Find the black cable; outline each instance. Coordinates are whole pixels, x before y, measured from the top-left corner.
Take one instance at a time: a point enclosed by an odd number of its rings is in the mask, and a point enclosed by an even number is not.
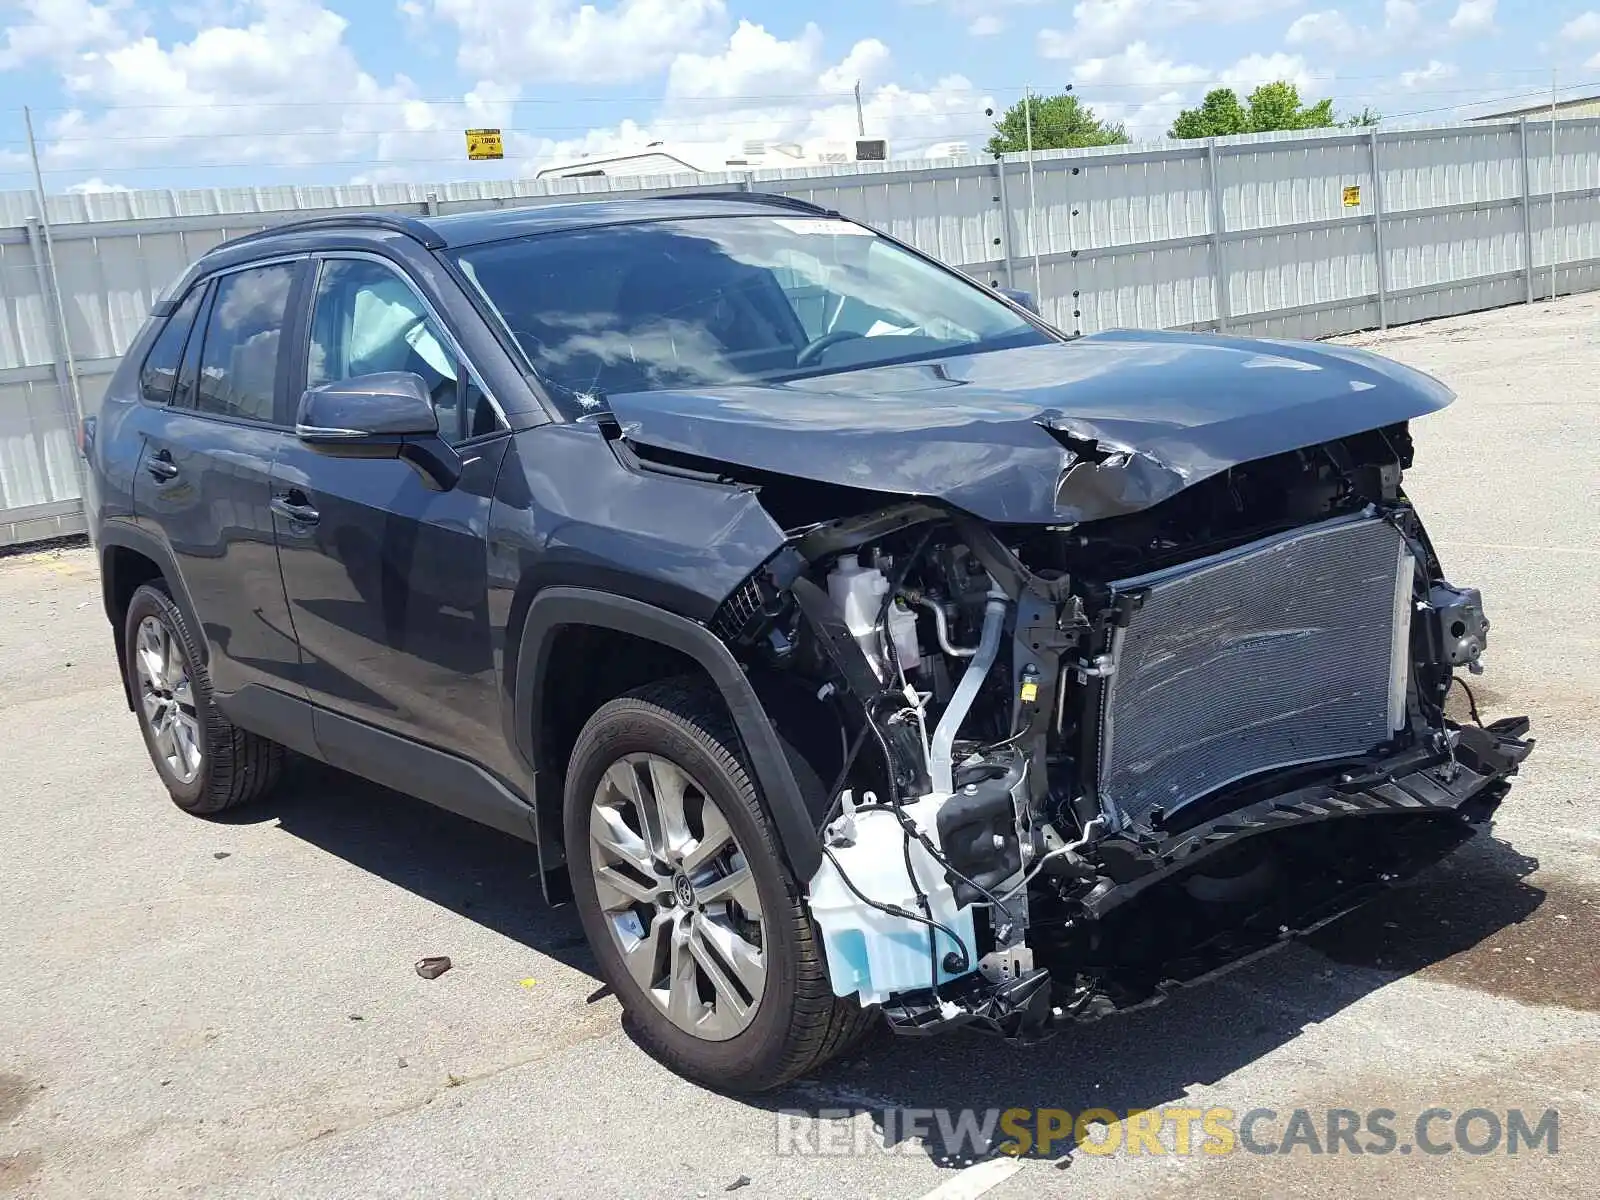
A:
[[[844,784],[871,727],[870,715],[850,745],[840,768],[828,793],[830,798],[829,805],[818,828],[819,838],[823,835],[827,827],[834,818],[841,804]]]
[[[916,875],[911,853],[912,838],[906,824],[902,821],[901,826],[903,837],[902,849],[905,868],[919,907],[925,917],[931,920],[932,912],[928,899]],[[941,1004],[938,988],[939,960],[936,931],[929,928],[930,987],[935,1005]]]
[[[1475,696],[1468,684],[1453,673],[1450,680],[1451,685],[1459,685],[1467,696],[1471,718],[1480,729],[1484,728],[1477,706]]]
[[[893,905],[878,902],[865,895],[853,884],[830,848],[823,846],[823,853],[834,866],[846,888],[860,901],[872,908],[898,918],[920,923],[945,934],[958,947],[962,960],[961,970],[965,971],[972,963],[971,952],[962,938],[955,931],[935,920]]]
[[[1007,920],[1015,920],[1007,905],[989,889],[978,883],[953,866],[942,852],[898,807],[884,804],[857,805],[855,812],[883,811],[895,816],[905,834],[918,840],[933,859],[954,878],[970,886],[1004,914]]]

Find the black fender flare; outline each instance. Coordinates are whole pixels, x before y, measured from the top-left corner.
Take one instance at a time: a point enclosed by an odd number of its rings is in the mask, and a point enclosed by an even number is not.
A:
[[[107,551],[113,547],[132,551],[155,563],[175,603],[197,638],[201,654],[209,657],[209,642],[171,548],[156,535],[141,527],[118,520],[104,522],[94,542],[100,572],[103,606],[118,649],[118,672],[122,678],[130,709],[134,706],[134,698],[126,676],[123,650],[125,632],[117,618],[114,574],[107,569]]]
[[[582,587],[552,586],[542,589],[529,605],[517,660],[514,696],[515,730],[518,751],[538,773],[551,767],[540,763],[535,734],[541,725],[545,689],[541,682],[557,629],[572,624],[607,628],[652,640],[690,657],[704,669],[724,699],[777,832],[780,848],[800,885],[805,886],[822,864],[821,842],[780,739],[741,666],[724,643],[703,625],[661,608],[623,596]]]

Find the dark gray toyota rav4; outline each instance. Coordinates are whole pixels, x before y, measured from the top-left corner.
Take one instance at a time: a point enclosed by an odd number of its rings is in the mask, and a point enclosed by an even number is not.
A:
[[[682,1073],[726,1089],[764,1089],[821,1064],[875,1020],[914,1034],[965,1024],[1021,1039],[1159,996],[1319,923],[1447,852],[1490,816],[1529,747],[1526,720],[1459,725],[1444,710],[1456,669],[1478,669],[1488,627],[1477,592],[1450,584],[1401,483],[1413,454],[1407,423],[1450,402],[1434,379],[1356,349],[1149,331],[1064,338],[1015,295],[1000,295],[838,214],[774,196],[694,196],[409,219],[364,215],[288,224],[208,252],[159,305],[84,432],[105,597],[127,693],[161,778],[181,808],[205,815],[263,796],[292,750],[421,797],[531,842],[549,887],[569,888],[602,971],[653,1051]]]

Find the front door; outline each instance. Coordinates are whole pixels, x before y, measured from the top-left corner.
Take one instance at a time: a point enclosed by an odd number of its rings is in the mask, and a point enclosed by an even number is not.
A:
[[[465,460],[462,478],[450,491],[435,491],[417,470],[401,460],[331,458],[293,441],[278,454],[271,477],[279,555],[308,697],[321,706],[494,766],[504,757],[487,598],[487,521],[497,472],[506,448],[505,424],[441,322],[397,268],[372,257],[330,257],[322,262],[315,288],[304,373],[306,387],[381,371],[411,371],[422,377],[433,393],[442,434]]]
[[[286,428],[289,405],[281,368],[288,340],[283,334],[300,263],[291,260],[235,270],[193,286],[151,348],[140,376],[144,402],[134,416],[145,440],[135,485],[135,518],[168,543],[203,627],[212,687],[223,698],[252,683],[298,693],[299,660],[280,577],[270,508],[270,475],[279,452],[294,440]]]

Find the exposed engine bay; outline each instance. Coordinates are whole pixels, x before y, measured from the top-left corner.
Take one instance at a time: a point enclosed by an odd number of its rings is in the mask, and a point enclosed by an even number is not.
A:
[[[786,522],[787,544],[722,605],[713,628],[766,689],[791,694],[830,735],[803,749],[821,783],[814,815],[825,855],[807,890],[836,993],[881,1007],[901,1033],[968,1023],[1024,1039],[1061,1023],[1147,1002],[1316,926],[1447,853],[1490,816],[1530,746],[1525,719],[1460,725],[1445,714],[1456,671],[1479,672],[1490,629],[1478,592],[1448,583],[1401,481],[1413,451],[1403,423],[1230,467],[1144,510],[1070,525],[995,524],[934,501],[909,500],[804,525]]]

